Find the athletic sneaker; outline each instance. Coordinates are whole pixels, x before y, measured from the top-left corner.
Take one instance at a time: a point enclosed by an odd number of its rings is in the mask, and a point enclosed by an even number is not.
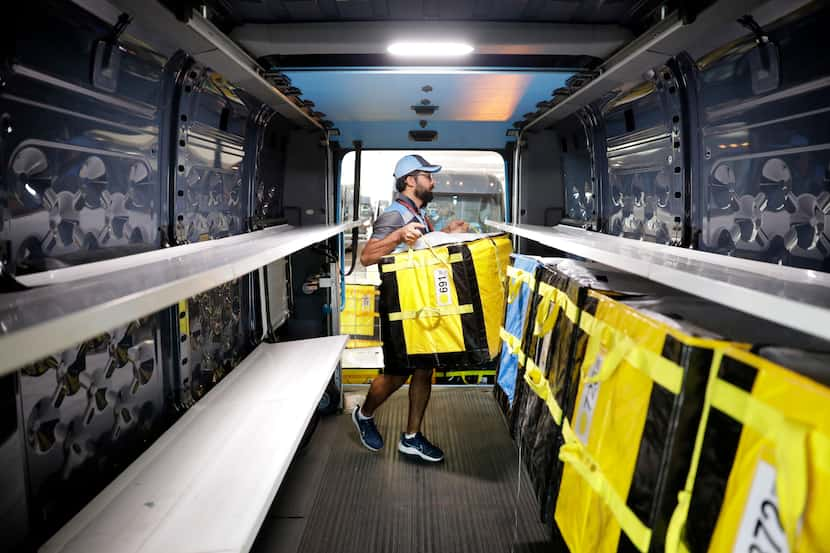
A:
[[[402,453],[412,456],[416,456],[424,460],[431,462],[438,462],[443,460],[444,454],[442,450],[428,441],[419,431],[411,438],[407,438],[405,433],[402,433],[400,441],[398,445],[398,450]]]
[[[352,419],[358,431],[361,442],[366,448],[372,451],[377,451],[383,448],[383,439],[375,424],[374,418],[362,419],[358,416],[360,406],[356,405],[352,413]]]

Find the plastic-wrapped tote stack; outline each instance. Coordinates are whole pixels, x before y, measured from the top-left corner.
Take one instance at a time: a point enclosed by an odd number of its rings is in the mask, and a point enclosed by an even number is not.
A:
[[[380,267],[382,281],[380,307],[384,362],[388,366],[445,370],[449,369],[476,368],[494,359],[500,351],[499,328],[504,315],[505,295],[504,285],[511,247],[510,239],[501,233],[492,235],[429,233],[419,240],[411,250],[381,258]]]
[[[376,347],[381,345],[380,328],[378,319],[377,304],[378,289],[375,285],[353,284],[346,284],[344,309],[340,312],[340,331],[344,334],[348,334],[352,337],[347,344],[346,348]]]
[[[574,551],[725,551],[821,551],[830,548],[827,503],[820,501],[830,486],[830,400],[825,356],[760,345],[792,344],[826,351],[827,344],[722,307],[629,277],[615,281],[613,271],[591,264],[550,260],[538,269],[523,345],[524,369],[519,368],[513,410],[513,434],[523,450],[544,518],[552,519],[559,549]]]
[[[524,341],[528,313],[533,294],[537,291],[536,273],[540,263],[540,258],[518,254],[511,254],[511,265],[507,268],[508,284],[508,293],[503,327],[499,330],[502,346],[494,391],[497,400],[503,412],[510,416],[515,394],[517,373],[525,366]]]

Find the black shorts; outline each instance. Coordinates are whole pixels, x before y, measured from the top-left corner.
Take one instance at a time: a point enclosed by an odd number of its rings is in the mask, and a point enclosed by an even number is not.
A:
[[[397,356],[396,352],[386,350],[390,347],[385,340],[383,344],[384,366],[379,373],[392,376],[411,376],[416,370],[421,371],[426,370],[431,371],[435,370],[432,368],[414,368],[403,366],[391,366],[387,364],[386,359],[395,359]]]

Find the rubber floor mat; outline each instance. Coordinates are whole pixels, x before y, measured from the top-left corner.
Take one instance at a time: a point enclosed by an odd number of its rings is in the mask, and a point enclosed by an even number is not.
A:
[[[518,452],[509,436],[507,426],[489,389],[434,389],[422,430],[427,437],[446,452],[444,462],[437,464],[409,460],[397,451],[397,443],[406,423],[409,390],[405,388],[392,396],[376,414],[378,426],[386,441],[382,452],[372,453],[361,445],[349,414],[338,415],[338,430],[330,441],[331,449],[298,551],[327,553],[334,552],[348,553],[399,552],[403,553],[530,552],[549,550],[548,532],[538,519],[536,502],[524,468],[519,469]]]

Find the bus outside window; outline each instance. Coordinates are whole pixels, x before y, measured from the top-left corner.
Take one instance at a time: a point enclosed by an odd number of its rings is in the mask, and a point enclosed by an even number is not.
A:
[[[449,220],[461,219],[469,224],[471,232],[488,232],[484,222],[488,219],[503,221],[505,217],[504,200],[505,166],[503,157],[498,152],[474,151],[420,151],[422,155],[431,163],[443,166],[441,171],[435,175],[434,199],[426,208],[428,215],[439,232]],[[373,219],[391,204],[395,191],[393,173],[396,162],[403,156],[415,152],[406,150],[374,150],[362,152],[359,218]],[[343,159],[341,167],[341,206],[342,220],[352,219],[354,187],[354,168],[355,152],[349,152]],[[371,230],[360,232],[360,238],[363,242],[371,236]]]

